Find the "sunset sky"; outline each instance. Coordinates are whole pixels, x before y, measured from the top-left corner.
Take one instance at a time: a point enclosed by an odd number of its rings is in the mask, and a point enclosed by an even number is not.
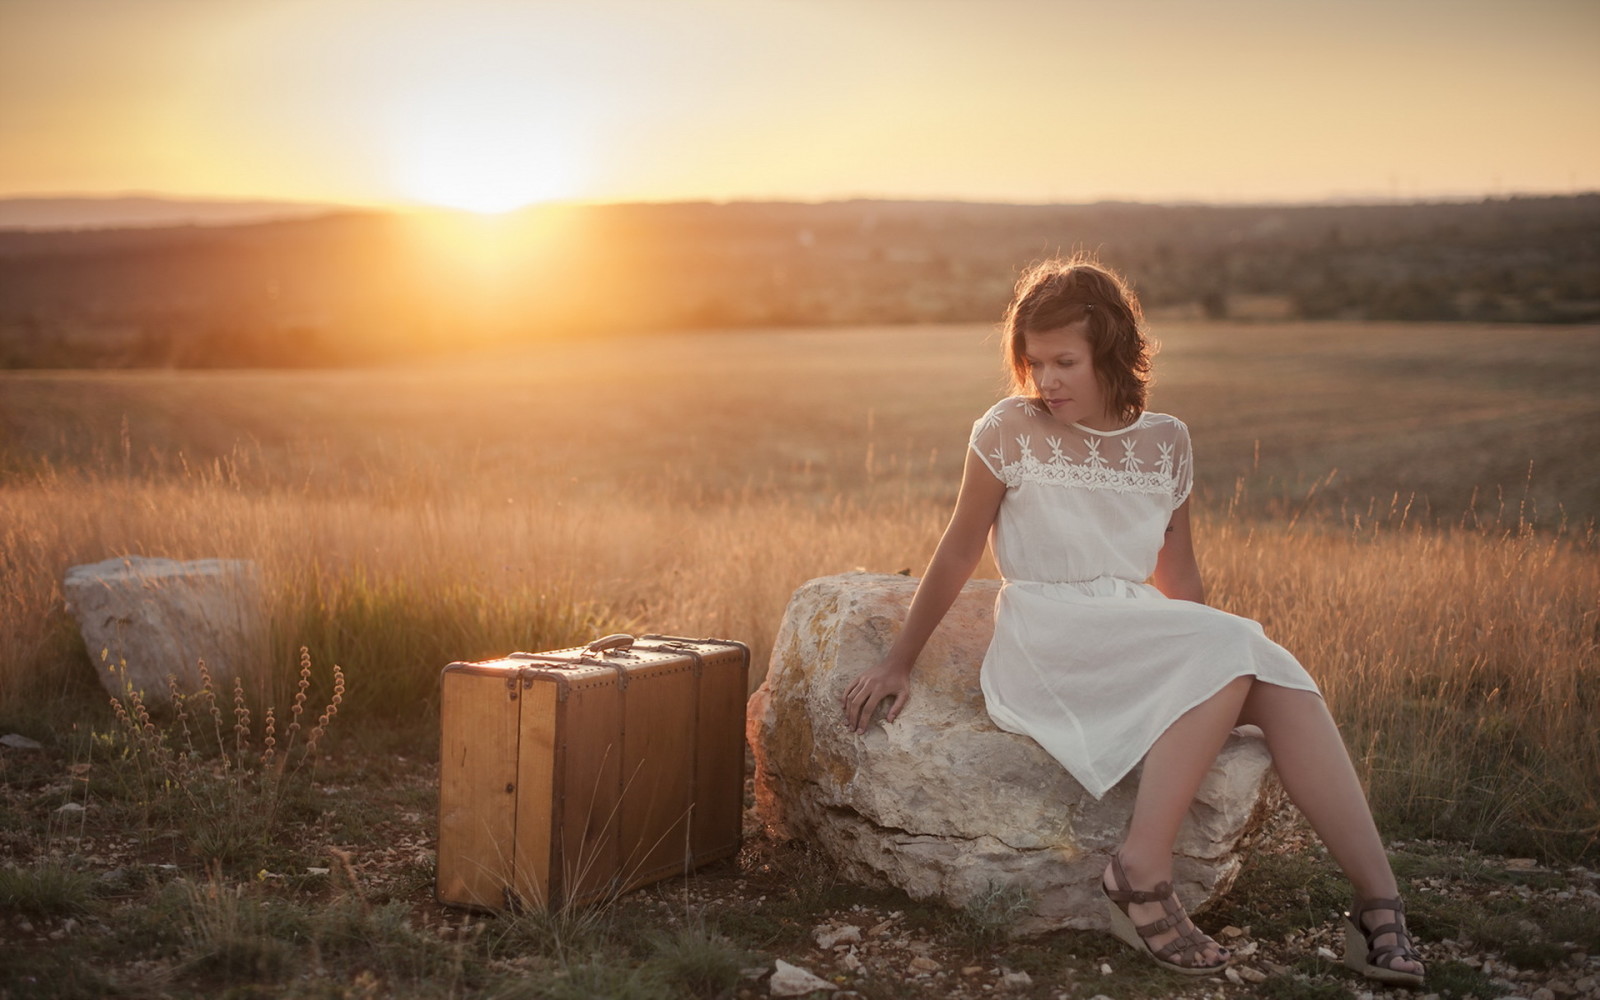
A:
[[[1462,197],[1600,189],[1600,3],[1595,0],[1195,0],[636,0],[0,0],[0,195],[131,192],[505,208],[539,200],[828,199],[854,196],[1081,202],[1105,199],[1226,201]]]

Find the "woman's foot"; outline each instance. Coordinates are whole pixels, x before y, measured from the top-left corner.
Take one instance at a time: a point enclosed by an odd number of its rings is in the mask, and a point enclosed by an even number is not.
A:
[[[1195,926],[1175,894],[1169,877],[1148,890],[1132,889],[1133,881],[1144,881],[1137,867],[1131,878],[1120,856],[1113,855],[1102,878],[1102,889],[1107,898],[1113,933],[1127,944],[1146,953],[1157,964],[1172,971],[1188,975],[1202,975],[1223,971],[1230,957],[1229,953]]]
[[[1383,899],[1357,900],[1346,917],[1345,965],[1369,978],[1386,983],[1402,985],[1422,985],[1425,967],[1405,927],[1403,902],[1399,898]]]

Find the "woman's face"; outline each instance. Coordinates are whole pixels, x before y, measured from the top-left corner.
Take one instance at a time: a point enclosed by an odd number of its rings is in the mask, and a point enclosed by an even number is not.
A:
[[[1091,349],[1087,337],[1085,320],[1050,331],[1025,333],[1023,338],[1024,358],[1028,365],[1033,387],[1054,418],[1063,423],[1079,423],[1097,430],[1116,430],[1120,423],[1107,412],[1105,393],[1094,371]]]

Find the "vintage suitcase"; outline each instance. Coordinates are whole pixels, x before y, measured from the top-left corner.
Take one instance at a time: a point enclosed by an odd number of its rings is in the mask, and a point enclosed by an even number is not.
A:
[[[593,901],[736,853],[740,843],[744,764],[744,719],[749,650],[730,640],[616,635],[576,648],[447,666],[441,676],[440,794],[436,894],[441,903],[477,908],[510,909]]]

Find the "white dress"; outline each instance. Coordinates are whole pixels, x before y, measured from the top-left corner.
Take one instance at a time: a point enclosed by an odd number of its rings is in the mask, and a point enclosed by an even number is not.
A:
[[[989,715],[999,728],[1034,738],[1097,799],[1124,777],[1175,719],[1238,677],[1248,675],[1280,686],[1317,692],[1315,682],[1289,652],[1266,637],[1259,623],[1193,602],[1168,599],[1147,582],[1153,572],[1173,512],[1188,496],[1193,482],[1189,430],[1173,416],[1146,412],[1122,430],[1104,432],[1058,421],[1040,404],[1013,396],[998,403],[974,424],[970,446],[1006,488],[989,540],[1005,582],[996,601],[995,631],[979,676]]]

